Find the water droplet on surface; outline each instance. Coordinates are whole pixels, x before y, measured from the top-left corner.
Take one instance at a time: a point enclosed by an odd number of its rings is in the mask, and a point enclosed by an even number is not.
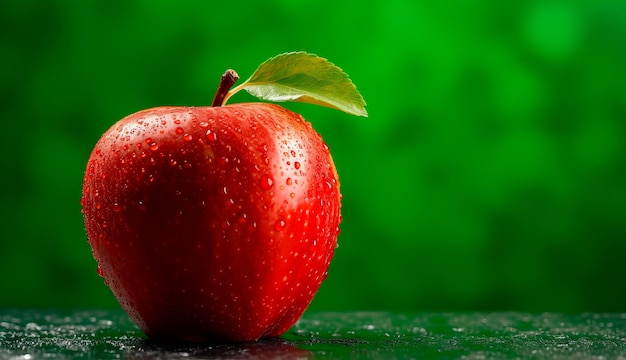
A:
[[[122,209],[121,205],[117,204],[119,203],[114,203],[112,208],[114,212],[120,212]]]
[[[263,175],[261,178],[261,187],[266,190],[269,190],[273,185],[273,180],[270,176],[266,175]]]
[[[176,134],[180,134],[179,135],[184,133],[184,129],[181,127],[177,127],[175,130]]]
[[[275,222],[274,227],[275,231],[281,231],[285,229],[286,223],[284,220],[280,219]]]
[[[292,192],[291,191],[290,196],[292,199],[295,198],[295,194],[296,193]]]
[[[291,156],[295,157],[296,155],[296,154],[295,150],[291,150],[290,152]]]
[[[104,277],[104,273],[101,267],[98,264],[97,271],[98,275],[102,277]]]
[[[216,141],[217,137],[217,134],[211,130],[207,130],[206,135],[206,139],[211,142]]]
[[[294,165],[295,169],[300,169],[301,165],[300,162],[296,162],[298,161],[294,162]]]
[[[154,151],[158,150],[158,144],[156,142],[152,142],[150,145],[150,148],[148,148],[152,151]]]
[[[192,140],[193,138],[194,137],[190,134],[185,134],[183,137],[184,141],[188,141],[187,142]]]
[[[286,185],[292,185],[292,180],[289,176],[286,180]]]

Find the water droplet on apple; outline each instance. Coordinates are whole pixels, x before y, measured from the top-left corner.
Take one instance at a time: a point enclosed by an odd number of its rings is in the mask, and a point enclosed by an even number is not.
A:
[[[247,218],[247,214],[245,213],[243,213],[239,216],[238,221],[240,223],[245,223]]]
[[[98,264],[97,268],[97,272],[99,276],[104,277],[104,273],[101,267]]]
[[[263,175],[261,178],[261,187],[266,190],[269,190],[273,185],[273,180],[270,176],[266,175]]]
[[[184,132],[184,129],[182,127],[178,127],[175,129],[175,133],[180,135],[181,134],[185,133]]]
[[[301,165],[300,162],[296,162],[298,161],[294,162],[294,165],[295,169],[300,169]]]
[[[280,219],[275,222],[274,227],[275,231],[281,231],[285,229],[286,223],[284,220]]]
[[[158,144],[156,142],[152,142],[150,145],[149,149],[152,151],[154,151],[158,150]]]
[[[217,137],[217,134],[211,130],[207,130],[206,135],[206,139],[211,142],[216,141]]]
[[[188,142],[192,140],[193,138],[194,137],[190,134],[185,134],[183,137],[184,141],[187,141]]]
[[[286,185],[292,185],[292,178],[288,177],[286,180]]]
[[[122,209],[121,205],[117,203],[114,203],[112,207],[113,211],[116,212],[120,212]]]

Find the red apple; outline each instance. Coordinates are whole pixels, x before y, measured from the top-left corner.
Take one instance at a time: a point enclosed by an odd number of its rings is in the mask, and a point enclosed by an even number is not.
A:
[[[338,176],[328,148],[320,136],[303,117],[274,104],[250,103],[221,106],[236,78],[235,77],[221,84],[212,107],[159,107],[137,112],[118,121],[98,141],[88,161],[81,201],[87,235],[100,273],[118,301],[141,330],[152,338],[173,341],[248,341],[281,335],[295,323],[305,310],[325,278],[336,246],[341,218]],[[306,53],[286,54],[289,61],[317,61]]]

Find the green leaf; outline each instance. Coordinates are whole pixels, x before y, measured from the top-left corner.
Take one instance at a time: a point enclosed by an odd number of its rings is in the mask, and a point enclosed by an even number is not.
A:
[[[368,115],[365,109],[366,104],[363,98],[347,75],[338,67],[321,57],[304,52],[291,52],[278,55],[261,64],[250,78],[232,90],[233,93],[243,88],[252,95],[264,100],[280,102],[285,101],[294,101],[310,103],[337,109],[353,115],[364,116]]]

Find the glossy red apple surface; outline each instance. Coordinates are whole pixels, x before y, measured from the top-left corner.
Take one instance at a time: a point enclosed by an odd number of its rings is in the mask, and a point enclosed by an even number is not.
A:
[[[340,196],[338,176],[328,148],[318,133],[299,115],[273,104],[248,103],[214,107],[160,107],[137,112],[117,122],[99,140],[89,158],[84,179],[82,205],[87,235],[101,274],[116,298],[142,331],[152,338],[185,341],[247,341],[280,335],[293,325],[308,306],[325,277],[336,246],[340,220]]]

